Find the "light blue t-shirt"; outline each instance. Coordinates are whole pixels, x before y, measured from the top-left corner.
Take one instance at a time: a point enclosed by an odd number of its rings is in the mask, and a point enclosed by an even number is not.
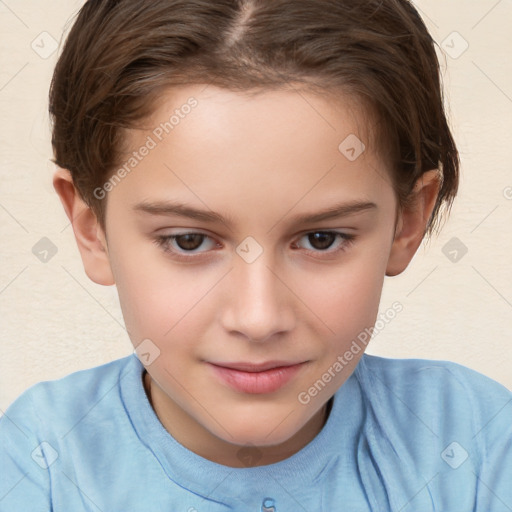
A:
[[[177,442],[162,426],[148,401],[143,386],[143,366],[134,354],[99,367],[78,372],[59,380],[37,384],[21,395],[0,419],[0,512],[140,512],[323,512],[426,512],[512,512],[512,393],[485,376],[454,363],[415,359],[403,360],[364,355],[352,375],[335,395],[331,412],[322,430],[309,444],[288,459],[271,465],[236,468],[220,465],[195,454]]]

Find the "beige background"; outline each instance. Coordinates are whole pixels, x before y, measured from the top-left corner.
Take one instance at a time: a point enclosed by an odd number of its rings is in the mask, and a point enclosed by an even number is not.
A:
[[[438,44],[445,49],[439,51],[445,70],[445,86],[450,118],[461,154],[463,175],[460,195],[441,234],[420,250],[404,275],[386,280],[381,307],[384,312],[397,300],[404,308],[373,340],[367,352],[390,357],[452,360],[484,373],[512,389],[512,64],[511,0],[419,0],[415,2]],[[0,2],[0,31],[2,39],[0,59],[0,104],[2,120],[0,127],[0,219],[1,233],[0,298],[0,408],[2,412],[24,389],[41,380],[52,379],[129,354],[132,349],[124,328],[115,288],[95,285],[85,275],[71,228],[51,184],[52,168],[47,111],[48,86],[58,53],[56,49],[68,19],[80,6],[82,1],[58,0],[5,0]],[[41,253],[42,248],[54,247],[53,252]]]

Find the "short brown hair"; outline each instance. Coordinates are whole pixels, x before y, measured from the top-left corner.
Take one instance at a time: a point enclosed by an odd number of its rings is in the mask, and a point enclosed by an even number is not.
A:
[[[406,204],[416,179],[428,170],[438,169],[442,178],[441,188],[427,231],[431,233],[443,206],[449,208],[457,192],[459,177],[459,156],[445,115],[439,65],[434,42],[420,16],[409,0],[89,0],[83,5],[70,31],[54,72],[49,95],[49,110],[53,125],[52,141],[55,164],[70,171],[77,190],[96,215],[105,230],[105,203],[92,192],[104,184],[122,162],[120,158],[124,131],[150,115],[158,105],[159,92],[174,85],[207,83],[233,90],[266,89],[284,87],[291,82],[328,93],[343,91],[356,98],[370,111],[391,158],[393,180],[400,206]]]

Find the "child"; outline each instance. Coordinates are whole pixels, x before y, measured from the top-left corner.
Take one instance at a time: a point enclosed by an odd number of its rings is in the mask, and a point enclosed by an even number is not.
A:
[[[459,157],[445,117],[436,48],[419,15],[407,0],[90,0],[81,8],[55,70],[50,95],[55,163],[54,185],[73,227],[86,273],[96,283],[116,286],[126,326],[136,354],[25,391],[0,420],[2,479],[0,485],[0,511],[328,511],[512,511],[512,395],[504,387],[472,370],[450,362],[388,359],[364,354],[377,315],[384,277],[404,272],[424,237],[432,232],[457,193]]]

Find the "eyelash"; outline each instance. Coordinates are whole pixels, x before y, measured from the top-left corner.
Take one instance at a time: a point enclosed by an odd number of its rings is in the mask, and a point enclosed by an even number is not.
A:
[[[193,259],[205,254],[206,251],[200,252],[195,252],[189,251],[181,252],[175,249],[171,248],[170,243],[181,237],[188,235],[198,235],[204,237],[202,242],[207,239],[212,239],[208,235],[198,232],[185,232],[183,233],[168,235],[160,235],[156,237],[154,241],[158,247],[162,248],[164,252],[169,253],[175,258],[179,260],[191,261]],[[325,254],[331,256],[340,252],[344,252],[351,246],[355,239],[355,235],[345,233],[336,231],[322,230],[318,230],[308,232],[302,235],[298,240],[311,235],[320,233],[326,235],[334,235],[343,241],[338,248],[333,250],[325,249],[327,250],[305,250],[306,253],[314,255]]]

